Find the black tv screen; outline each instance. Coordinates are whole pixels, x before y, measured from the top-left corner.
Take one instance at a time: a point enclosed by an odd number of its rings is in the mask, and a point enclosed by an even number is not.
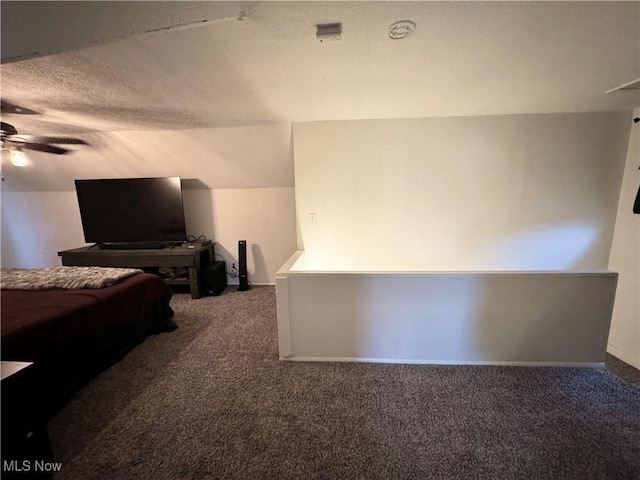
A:
[[[181,180],[178,176],[165,178],[137,178],[113,179],[75,180],[76,189],[85,239],[87,243],[94,242],[99,244],[180,242],[187,239],[183,205]]]

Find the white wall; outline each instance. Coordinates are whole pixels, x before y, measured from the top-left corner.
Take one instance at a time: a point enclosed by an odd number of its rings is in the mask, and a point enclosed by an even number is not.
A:
[[[632,209],[636,194],[640,185],[640,124],[632,126],[618,208],[609,265],[610,269],[619,272],[618,286],[608,343],[608,352],[640,369],[640,215],[633,214]],[[633,117],[640,117],[640,109],[636,109]]]
[[[197,236],[202,234],[216,240],[215,252],[223,257],[230,269],[233,263],[238,267],[238,240],[247,240],[247,267],[250,282],[254,284],[274,283],[275,273],[296,248],[295,231],[294,187],[280,188],[185,190],[185,212],[188,231]],[[229,284],[237,284],[239,280],[229,278]]]
[[[273,284],[277,270],[295,250],[295,220],[293,188],[265,188],[253,189],[184,190],[184,198],[187,233],[195,236],[204,235],[216,242],[214,250],[226,261],[230,270],[232,263],[238,264],[238,240],[247,240],[247,264],[249,279],[253,284]],[[2,191],[2,266],[30,268],[61,265],[58,251],[85,245],[75,192],[12,192]],[[229,284],[238,284],[237,279],[229,278]]]
[[[1,218],[2,224],[1,263],[2,267],[16,267],[31,268],[62,265],[56,252],[66,249],[80,247],[85,245],[79,211],[75,192],[11,192],[3,189],[1,193]]]
[[[273,283],[276,271],[296,249],[293,167],[290,124],[247,127],[167,131],[113,132],[85,136],[93,146],[62,157],[29,152],[30,165],[22,169],[12,166],[3,155],[2,212],[2,266],[34,267],[60,265],[57,251],[85,245],[73,182],[74,178],[92,178],[178,176],[183,178],[185,214],[188,234],[205,235],[217,243],[215,249],[229,264],[237,263],[238,240],[246,240],[249,279],[253,284]]]
[[[293,187],[294,183],[291,124],[283,125],[264,125],[241,127],[106,132],[80,135],[91,146],[74,148],[74,152],[63,156],[40,153],[31,151],[27,152],[30,162],[26,168],[15,167],[8,160],[6,152],[2,152],[3,190],[12,191],[75,191],[74,179],[85,178],[111,178],[181,176],[189,188],[248,188]]]
[[[405,271],[606,269],[607,265],[630,125],[630,112],[527,115],[294,123],[296,206],[298,218],[298,248],[305,250],[306,268],[321,270],[380,270]]]
[[[305,272],[290,270],[297,252],[276,275],[279,346],[280,358],[297,360],[403,362],[418,363],[471,363],[588,365],[603,364],[618,274],[611,272],[507,272],[403,273]]]

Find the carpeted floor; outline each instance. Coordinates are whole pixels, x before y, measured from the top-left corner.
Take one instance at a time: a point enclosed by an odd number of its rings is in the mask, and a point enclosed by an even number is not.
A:
[[[245,293],[229,287],[222,296],[192,300],[183,293],[171,300],[180,329],[149,338],[117,364],[100,375],[76,395],[48,424],[56,460],[64,463],[56,479],[198,479],[215,478],[276,479],[638,479],[640,468],[640,387],[623,381],[605,369],[573,368],[539,368],[278,362],[274,287],[256,287]]]
[[[640,386],[640,370],[633,367],[616,358],[609,354],[607,354],[606,362],[606,366],[609,371],[626,382]]]

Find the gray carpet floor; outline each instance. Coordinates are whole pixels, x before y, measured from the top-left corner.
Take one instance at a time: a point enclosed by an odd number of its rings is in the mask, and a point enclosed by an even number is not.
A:
[[[543,368],[278,362],[274,287],[256,287],[245,293],[229,287],[221,296],[192,300],[185,294],[176,295],[172,301],[179,329],[150,337],[118,363],[92,380],[48,423],[55,458],[64,464],[56,479],[447,479],[640,479],[640,387],[617,377],[606,369],[578,368]]]
[[[607,354],[606,362],[606,366],[609,371],[626,382],[640,386],[640,370],[633,367],[616,358],[609,354]]]

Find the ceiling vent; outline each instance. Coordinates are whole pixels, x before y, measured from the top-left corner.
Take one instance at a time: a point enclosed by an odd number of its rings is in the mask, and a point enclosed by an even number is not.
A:
[[[340,41],[341,39],[342,23],[335,23],[333,24],[329,24],[317,25],[316,37],[320,42],[335,41]]]
[[[388,33],[389,38],[395,40],[407,38],[409,36],[415,31],[416,27],[415,21],[407,20],[402,20],[394,23],[389,26]]]
[[[637,79],[632,81],[621,85],[605,92],[605,94],[608,94],[623,90],[639,90],[640,88],[640,78]]]

